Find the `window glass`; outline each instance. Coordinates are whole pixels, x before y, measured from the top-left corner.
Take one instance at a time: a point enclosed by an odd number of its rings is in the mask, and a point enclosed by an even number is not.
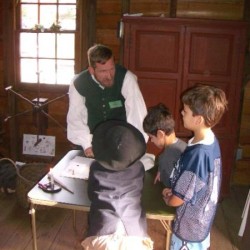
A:
[[[37,37],[30,33],[21,33],[20,36],[20,53],[21,57],[37,57]]]
[[[71,3],[76,4],[76,1],[78,0],[59,0],[59,3]]]
[[[39,65],[39,79],[40,83],[48,83],[52,84],[56,83],[56,60],[44,59],[40,59],[39,62],[38,67]]]
[[[59,34],[57,37],[57,57],[59,58],[63,58],[74,59],[75,55],[74,49],[74,45],[75,41],[74,36],[73,34]]]
[[[37,83],[38,81],[38,77],[37,72],[38,74],[37,67],[37,61],[34,59],[21,59],[21,65],[20,69],[21,73],[21,82],[33,83]]]
[[[37,3],[37,0],[21,0],[21,3]]]
[[[45,58],[43,57],[50,58],[54,58],[56,57],[55,50],[56,41],[55,38],[55,34],[51,33],[39,33],[38,36],[38,56],[41,58]],[[73,45],[74,47],[74,44]]]
[[[74,66],[74,60],[58,60],[57,63],[57,72],[58,72],[57,76],[57,80],[58,84],[70,84],[71,80],[72,82],[72,77],[74,74],[74,70],[73,72]]]
[[[40,8],[40,17],[39,24],[41,24],[44,28],[49,29],[53,24],[53,23],[57,22],[57,10],[55,5],[41,5]]]
[[[58,13],[59,15],[59,21],[61,26],[63,30],[75,30],[76,28],[76,21],[75,23],[76,17],[76,6],[64,5],[60,6],[59,7]]]
[[[40,0],[40,3],[56,3],[58,1],[56,0]]]
[[[37,24],[38,20],[38,5],[35,5],[32,4],[28,5],[22,5],[21,8],[21,28],[24,29],[32,29],[34,26],[34,24]]]

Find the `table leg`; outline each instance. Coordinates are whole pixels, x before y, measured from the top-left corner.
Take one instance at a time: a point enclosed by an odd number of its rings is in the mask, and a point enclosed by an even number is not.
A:
[[[172,230],[171,232],[171,221],[164,220],[160,220],[161,223],[166,231],[166,248],[164,249],[169,250],[170,248],[170,243]]]
[[[33,203],[31,203],[29,213],[31,216],[32,229],[33,245],[33,250],[37,250],[37,244],[36,229],[36,224],[35,211],[35,207]]]

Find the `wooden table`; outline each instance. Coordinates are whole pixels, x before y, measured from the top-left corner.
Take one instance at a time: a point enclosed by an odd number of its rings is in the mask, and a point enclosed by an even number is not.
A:
[[[65,167],[76,155],[79,155],[83,152],[80,150],[73,150],[68,152],[56,166],[54,166],[53,171],[54,175],[67,187],[74,192],[73,194],[63,189],[57,193],[47,193],[43,191],[36,184],[28,194],[28,199],[30,203],[30,208],[33,242],[33,249],[36,250],[38,249],[37,245],[35,208],[40,205],[45,206],[50,206],[82,211],[89,211],[90,207],[90,202],[88,198],[87,191],[88,181],[86,180],[74,178],[61,177],[60,174]],[[152,170],[147,170],[145,177],[145,182],[142,201],[145,209],[147,218],[150,219],[159,220],[166,231],[166,250],[168,250],[170,241],[171,231],[171,223],[174,218],[175,214],[174,208],[166,206],[162,199],[161,192],[162,189],[160,185],[153,185],[154,174]],[[44,183],[48,183],[48,177],[47,175],[39,182]]]
[[[159,184],[161,183],[154,184],[154,178],[156,173],[155,169],[151,169],[151,170],[146,171],[145,176],[143,193],[142,200],[143,206],[146,212],[146,217],[149,219],[159,220],[166,231],[166,250],[170,249],[171,228],[171,224],[174,219],[175,215],[175,208],[167,206],[163,200],[162,195],[162,191],[163,187]]]

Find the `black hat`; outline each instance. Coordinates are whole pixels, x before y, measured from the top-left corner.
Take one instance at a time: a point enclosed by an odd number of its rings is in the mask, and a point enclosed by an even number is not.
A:
[[[93,133],[93,141],[92,139],[93,152],[96,160],[104,167],[110,170],[117,171],[122,170],[128,167],[137,160],[141,158],[145,154],[146,150],[146,145],[145,140],[141,132],[133,126],[127,122],[114,120],[110,120],[102,123],[96,127]]]

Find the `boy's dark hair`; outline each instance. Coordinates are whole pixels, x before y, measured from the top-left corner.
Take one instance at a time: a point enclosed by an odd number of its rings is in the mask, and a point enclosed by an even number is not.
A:
[[[212,127],[216,125],[220,120],[222,116],[227,108],[227,103],[226,96],[224,91],[214,86],[204,85],[199,84],[186,90],[182,95],[182,100],[183,104],[187,105],[193,113],[194,116],[199,115],[203,117],[205,121],[205,125],[208,127]]]
[[[95,46],[90,47],[87,54],[88,54],[88,60],[89,66],[95,68],[96,64],[96,63],[105,64],[109,59],[113,57],[113,53],[111,49],[108,47],[104,45],[100,44],[93,45]]]
[[[146,133],[157,136],[156,135],[158,130],[162,130],[167,135],[171,134],[174,130],[175,122],[170,111],[163,103],[160,103],[156,105],[149,108],[148,109],[148,113],[144,119],[143,124],[143,128]]]

